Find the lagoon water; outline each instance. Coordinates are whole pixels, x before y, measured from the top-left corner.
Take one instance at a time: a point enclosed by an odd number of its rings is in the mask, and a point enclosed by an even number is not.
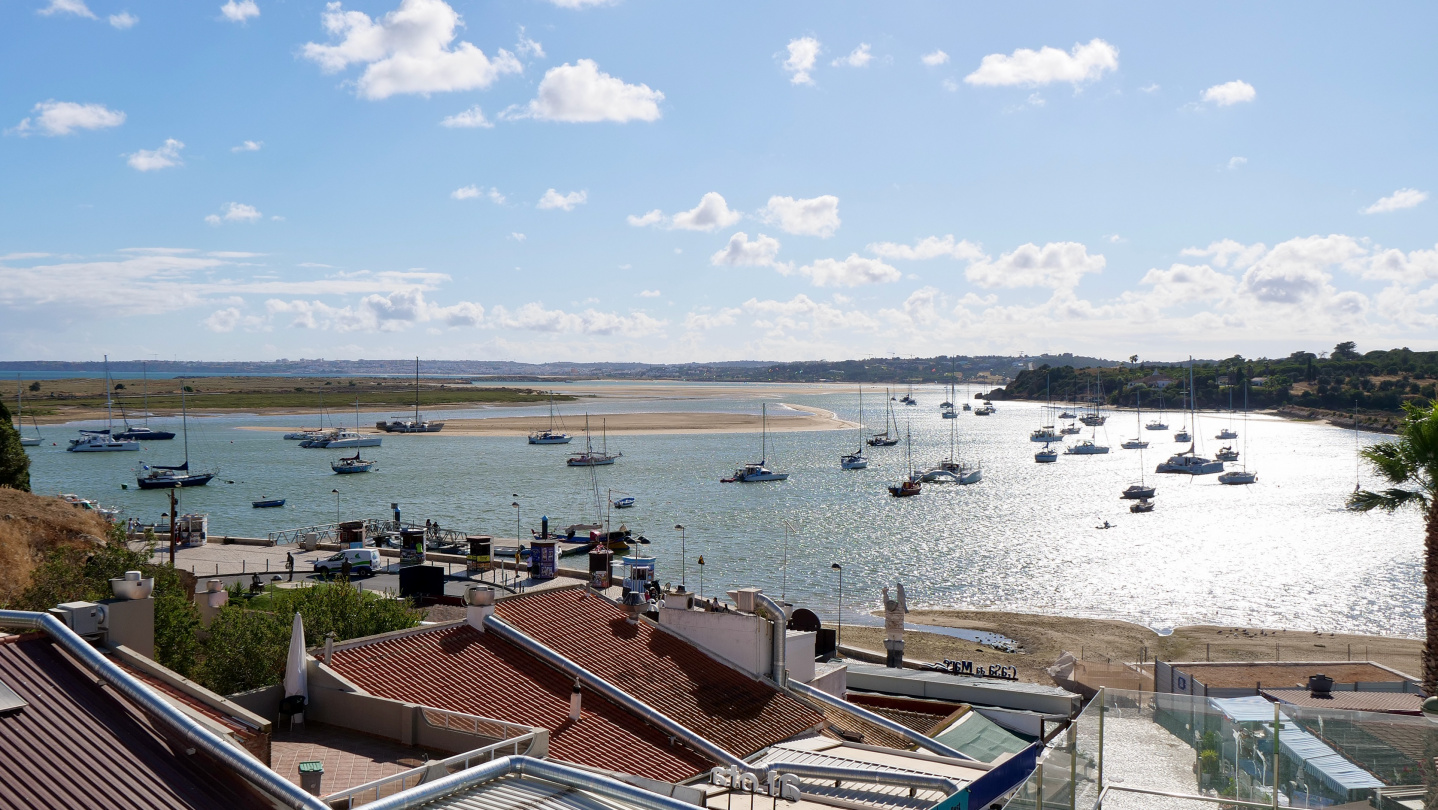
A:
[[[843,565],[845,617],[877,607],[882,584],[903,579],[913,608],[962,607],[1119,618],[1158,628],[1197,623],[1414,635],[1422,633],[1421,515],[1350,514],[1342,503],[1359,478],[1355,446],[1383,438],[1259,415],[1234,425],[1258,484],[1224,487],[1214,477],[1154,476],[1154,466],[1180,448],[1169,432],[1137,431],[1134,412],[1114,412],[1096,438],[1114,449],[1106,456],[1063,456],[1054,464],[1036,465],[1028,433],[1041,422],[1042,405],[999,402],[993,416],[940,419],[941,388],[915,388],[919,407],[898,406],[899,427],[912,429],[914,464],[926,466],[948,455],[951,422],[957,429],[959,458],[983,464],[984,482],[971,486],[926,484],[919,498],[891,499],[884,487],[905,475],[905,447],[865,448],[872,461],[866,471],[841,471],[837,457],[857,443],[854,430],[770,434],[769,467],[793,473],[787,482],[723,485],[718,479],[759,454],[759,434],[611,436],[610,447],[625,454],[615,466],[596,470],[600,489],[634,495],[638,506],[612,516],[651,540],[661,581],[700,585],[700,554],[704,593],[753,584],[833,618],[840,584],[831,562]],[[516,502],[525,536],[547,514],[553,527],[594,520],[590,470],[565,467],[565,453],[582,448],[582,436],[569,446],[529,446],[522,437],[386,436],[382,447],[363,450],[380,465],[369,475],[335,476],[327,465],[342,452],[304,449],[272,432],[239,429],[241,425],[313,425],[315,417],[201,416],[190,419],[191,460],[197,467],[219,466],[220,476],[207,487],[182,491],[182,510],[208,512],[214,533],[248,536],[335,520],[337,508],[343,518],[388,517],[390,502],[399,502],[406,519],[510,538],[515,535]],[[33,487],[40,493],[72,492],[124,507],[126,516],[153,520],[168,508],[167,492],[135,490],[133,471],[140,462],[179,464],[181,441],[148,443],[140,453],[74,454],[63,451],[76,426],[43,427],[46,445],[31,449]],[[759,398],[717,398],[705,385],[673,385],[665,400],[600,399],[563,405],[570,433],[582,428],[581,406],[598,417],[614,412],[759,412]],[[858,397],[853,392],[788,396],[784,400],[858,419]],[[1159,486],[1153,514],[1131,515],[1117,494],[1140,476]],[[435,412],[436,419],[545,414],[547,406]],[[1200,450],[1211,456],[1227,416],[1204,414],[1199,420]],[[872,429],[882,416],[882,398],[865,395],[866,419]],[[288,498],[284,509],[252,510],[249,502],[262,496]],[[1146,452],[1123,450],[1118,444],[1140,432],[1152,444]],[[687,572],[682,572],[678,523],[687,526]],[[361,425],[392,415],[386,412],[360,413]],[[1170,412],[1166,421],[1176,431],[1185,420]],[[1377,484],[1362,470],[1364,486]]]

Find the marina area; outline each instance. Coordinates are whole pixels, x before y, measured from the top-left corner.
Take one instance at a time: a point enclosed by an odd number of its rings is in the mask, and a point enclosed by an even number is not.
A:
[[[588,383],[602,395],[558,405],[566,430],[580,438],[586,411],[596,435],[607,424],[609,450],[624,454],[614,464],[593,470],[565,468],[569,448],[528,445],[521,435],[548,418],[548,404],[445,410],[443,433],[384,435],[382,446],[364,448],[377,467],[367,475],[334,476],[329,464],[343,452],[303,449],[279,437],[282,431],[313,426],[317,416],[189,414],[191,457],[219,471],[210,485],[181,490],[182,510],[209,514],[212,534],[251,537],[340,520],[385,517],[396,502],[410,520],[506,539],[538,529],[542,515],[555,527],[606,519],[648,539],[661,581],[681,581],[715,592],[749,583],[813,606],[828,621],[839,616],[834,562],[844,566],[846,617],[873,611],[877,584],[895,575],[908,584],[915,608],[996,610],[1122,620],[1160,631],[1191,624],[1412,636],[1421,632],[1420,533],[1415,515],[1353,514],[1342,505],[1361,477],[1355,450],[1379,437],[1254,413],[1243,428],[1245,461],[1261,475],[1249,487],[1223,487],[1211,476],[1154,476],[1153,467],[1180,448],[1170,435],[1182,426],[1172,413],[1169,432],[1146,431],[1147,450],[1120,450],[1116,445],[1134,431],[1132,411],[1111,412],[1108,424],[1085,430],[1114,451],[1035,465],[1028,435],[1044,417],[1041,403],[999,402],[991,416],[942,419],[943,387],[916,386],[913,406],[895,404],[899,430],[911,433],[915,463],[928,465],[947,455],[953,425],[958,458],[984,472],[975,486],[928,484],[919,498],[892,499],[884,487],[904,474],[905,447],[867,448],[868,469],[843,471],[837,462],[857,441],[858,391],[831,386]],[[147,443],[137,455],[64,453],[63,441],[88,424],[43,425],[44,445],[30,449],[35,492],[73,492],[123,509],[123,517],[152,523],[168,510],[167,493],[129,489],[138,464],[173,452],[163,443]],[[761,453],[754,425],[768,402],[767,463],[790,479],[742,485],[721,484],[720,478]],[[1158,489],[1152,514],[1131,514],[1119,495],[1141,472]],[[399,412],[366,410],[334,413],[338,425],[368,427]],[[1229,422],[1228,414],[1203,413],[1194,429],[1201,449]],[[865,387],[865,424],[878,432],[883,388]],[[831,429],[785,430],[787,422],[822,422]],[[260,498],[285,498],[282,509],[253,509]],[[609,510],[608,501],[625,495],[635,500],[629,509]],[[713,432],[684,432],[684,424],[718,426]]]

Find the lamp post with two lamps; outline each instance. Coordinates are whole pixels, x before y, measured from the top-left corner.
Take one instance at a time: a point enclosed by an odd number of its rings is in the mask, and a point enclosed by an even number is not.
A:
[[[516,542],[514,554],[513,565],[514,580],[517,586],[519,579],[520,541],[521,522],[520,515],[520,505],[516,500],[510,504],[516,509]],[[513,494],[512,497],[517,498],[517,494]]]

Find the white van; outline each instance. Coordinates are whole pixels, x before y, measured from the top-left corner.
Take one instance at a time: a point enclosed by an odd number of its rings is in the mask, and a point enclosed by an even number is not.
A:
[[[337,574],[341,573],[344,561],[348,559],[353,574],[362,577],[371,576],[375,570],[382,568],[379,551],[371,548],[361,548],[359,549],[344,549],[326,558],[313,561],[314,572],[322,574]]]

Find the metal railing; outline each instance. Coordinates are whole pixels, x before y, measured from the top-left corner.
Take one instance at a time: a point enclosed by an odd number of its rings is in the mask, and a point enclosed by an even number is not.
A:
[[[516,729],[523,728],[527,733],[444,759],[429,762],[424,765],[322,797],[322,801],[336,810],[346,810],[368,804],[390,795],[508,756],[519,756],[529,751],[540,733],[531,728],[495,721],[488,721],[498,725]],[[456,713],[434,710],[436,714],[455,715],[459,717],[473,717]],[[432,710],[425,710],[427,716]]]
[[[420,710],[424,720],[429,726],[503,740],[509,740],[534,734],[537,730],[532,727],[474,715],[434,708],[425,707]]]
[[[314,534],[319,542],[338,542],[340,523],[325,523],[306,527],[268,532],[268,539],[272,545],[291,544],[301,543],[309,534]],[[370,518],[363,520],[363,537],[369,539],[382,535],[396,533],[403,529],[424,529],[423,525]],[[454,529],[441,529],[437,531],[431,529],[426,538],[427,544],[446,545],[464,544],[469,535],[466,531]]]

